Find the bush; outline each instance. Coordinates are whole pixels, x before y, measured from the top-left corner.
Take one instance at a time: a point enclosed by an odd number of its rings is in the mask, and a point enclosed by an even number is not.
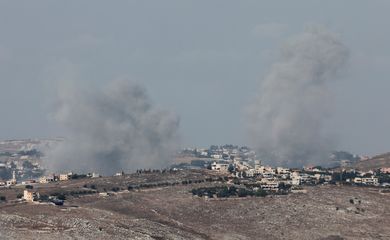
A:
[[[6,197],[4,196],[0,196],[0,201],[6,201]]]
[[[47,195],[40,195],[40,200],[43,201],[48,201],[49,200],[49,196]]]
[[[66,198],[64,194],[61,194],[56,197],[60,200],[66,200]]]
[[[230,188],[229,186],[229,195],[236,195],[237,191],[237,188],[235,186],[231,186]]]
[[[228,188],[227,187],[223,187],[222,189],[217,192],[217,196],[218,198],[222,198],[229,197],[230,196],[230,192]]]
[[[246,197],[248,194],[247,190],[243,188],[240,188],[237,193],[238,197]]]
[[[18,193],[20,194],[17,194],[17,198],[20,199],[24,196],[22,193]]]
[[[28,189],[33,189],[33,186],[31,185],[26,185],[25,188]]]
[[[257,197],[263,197],[267,196],[267,192],[261,189],[260,189],[256,191],[255,191],[254,195]]]
[[[115,192],[121,191],[120,190],[120,188],[118,187],[113,187],[111,190]]]

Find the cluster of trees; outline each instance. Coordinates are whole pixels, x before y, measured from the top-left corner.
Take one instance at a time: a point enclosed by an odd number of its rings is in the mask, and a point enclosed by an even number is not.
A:
[[[89,177],[85,174],[72,174],[71,177],[71,179],[81,179]]]
[[[77,196],[82,195],[93,194],[97,193],[97,191],[91,190],[78,190],[80,191],[74,190],[76,191],[59,192],[52,193],[51,196],[53,196],[60,200],[65,200],[66,198],[66,196]],[[41,198],[42,200],[42,196],[41,194]]]
[[[177,181],[173,182],[161,182],[149,183],[145,183],[133,185],[129,185],[128,188],[129,191],[137,189],[150,188],[160,187],[169,186],[173,186],[181,184],[184,185],[193,184],[197,184],[205,182],[224,182],[228,180],[228,177],[222,177],[214,178],[208,177],[210,178],[200,179],[190,180],[192,179],[184,180],[180,181],[182,182]]]
[[[172,186],[180,184],[179,182],[159,182],[157,183],[146,183],[134,185],[129,185],[128,188],[129,191],[139,189],[150,188],[161,187],[168,186]]]
[[[137,169],[136,172],[138,174],[143,174],[158,173],[165,173],[170,172],[168,173],[176,172],[172,169]]]
[[[113,187],[111,190],[114,192],[118,192],[122,190],[122,188],[117,187]]]
[[[390,183],[390,174],[385,173],[381,172],[378,169],[376,172],[376,176],[378,179],[379,183]]]
[[[268,193],[260,188],[256,189],[240,188],[238,188],[234,186],[221,186],[219,187],[208,187],[202,188],[192,189],[192,194],[201,197],[206,196],[210,198],[212,198],[215,196],[218,198],[239,197],[246,197],[248,196],[265,197]]]

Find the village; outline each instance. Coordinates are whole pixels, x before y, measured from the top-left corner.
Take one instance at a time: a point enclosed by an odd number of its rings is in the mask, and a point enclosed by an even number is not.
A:
[[[62,172],[50,173],[46,170],[39,178],[22,178],[20,173],[25,169],[12,169],[10,179],[0,180],[0,208],[6,231],[11,231],[15,225],[22,229],[26,226],[36,229],[35,221],[42,222],[42,230],[50,233],[64,229],[74,229],[77,236],[93,236],[107,233],[114,229],[120,232],[124,216],[131,218],[136,217],[148,222],[146,227],[142,221],[142,230],[152,228],[155,220],[158,224],[169,224],[157,229],[168,229],[167,226],[181,226],[176,224],[179,220],[187,225],[211,234],[214,228],[207,228],[209,221],[229,219],[226,224],[230,224],[232,234],[250,235],[252,240],[257,234],[249,232],[251,228],[243,224],[240,213],[245,213],[255,225],[260,227],[265,216],[269,222],[292,219],[297,222],[306,221],[300,219],[309,219],[308,224],[314,219],[323,225],[333,221],[328,218],[337,220],[338,227],[341,223],[338,216],[346,216],[356,222],[361,218],[371,221],[387,204],[390,191],[390,169],[382,167],[369,170],[360,170],[349,167],[336,167],[306,166],[302,168],[292,168],[277,166],[269,166],[258,159],[254,151],[246,147],[219,147],[213,146],[208,149],[185,149],[178,153],[179,161],[165,169],[137,169],[131,172],[120,169],[114,174],[108,175],[96,172],[87,173],[79,172]],[[103,224],[97,220],[102,212],[107,213],[105,217],[109,222]],[[126,222],[127,225],[135,227],[136,222]],[[272,234],[281,234],[279,230],[273,229]],[[19,222],[19,216],[23,216],[23,222]],[[85,224],[80,225],[79,222],[84,220]],[[345,163],[350,159],[341,159]],[[24,233],[17,230],[18,235]],[[287,211],[288,217],[283,217]],[[294,231],[294,226],[289,231]]]
[[[217,174],[215,178],[193,179],[179,179],[175,181],[154,183],[130,184],[126,187],[111,186],[107,189],[99,189],[93,184],[91,188],[84,185],[82,190],[70,193],[67,195],[98,194],[102,196],[108,196],[120,191],[138,190],[143,188],[164,187],[173,186],[178,184],[193,185],[192,194],[200,197],[213,198],[236,196],[241,197],[296,193],[306,193],[305,186],[330,185],[351,185],[364,187],[369,186],[384,189],[390,188],[390,168],[373,169],[368,171],[360,171],[355,169],[333,168],[324,168],[320,166],[312,166],[300,168],[274,167],[263,165],[260,160],[256,160],[256,153],[247,147],[240,148],[230,145],[220,146],[212,146],[208,149],[184,149],[179,155],[198,157],[185,164],[175,164],[169,168],[160,170],[138,169],[135,173],[126,174],[120,169],[113,177],[119,177],[150,174],[170,174],[182,171],[204,171]],[[48,202],[58,205],[63,205],[66,194],[59,192],[53,195],[41,195],[38,189],[59,182],[69,182],[82,179],[91,179],[106,178],[111,176],[102,176],[98,173],[61,173],[44,175],[35,179],[28,179],[18,180],[15,169],[12,173],[12,178],[4,181],[0,179],[0,200],[7,200],[1,195],[2,189],[23,188],[23,196],[20,192],[15,200],[30,202]],[[219,182],[218,186],[196,188],[196,184],[205,182]]]

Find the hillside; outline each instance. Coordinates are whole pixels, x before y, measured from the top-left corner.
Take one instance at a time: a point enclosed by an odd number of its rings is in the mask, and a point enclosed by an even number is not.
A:
[[[390,153],[386,153],[384,154],[380,154],[366,160],[361,160],[357,162],[357,163],[353,165],[354,168],[365,171],[372,169],[376,169],[381,168],[390,167]]]
[[[213,186],[219,182],[206,182],[195,184],[180,184],[168,187],[157,187],[138,190],[114,192],[109,196],[94,194],[75,196],[67,196],[64,206],[54,206],[49,204],[13,203],[0,203],[0,233],[1,239],[125,239],[203,239],[207,240],[218,239],[318,239],[389,239],[390,227],[387,223],[390,217],[390,199],[388,195],[380,193],[377,188],[332,185],[313,187],[307,187],[308,193],[273,196],[224,199],[207,199],[193,196],[191,189],[201,186]],[[171,181],[193,180],[216,176],[210,171],[183,171],[178,173],[129,175],[121,177],[110,177],[94,179],[85,179],[40,185],[33,187],[44,195],[54,191],[79,191],[94,184],[97,190],[110,189],[116,186],[123,188],[130,184],[155,183]],[[8,199],[13,199],[23,188],[1,189],[0,192]]]

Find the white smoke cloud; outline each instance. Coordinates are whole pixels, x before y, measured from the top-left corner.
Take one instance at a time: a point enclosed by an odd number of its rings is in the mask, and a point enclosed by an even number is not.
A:
[[[136,83],[121,81],[116,81],[103,90],[83,90],[70,88],[60,93],[58,108],[54,115],[55,120],[66,129],[66,140],[53,149],[49,154],[46,163],[49,169],[55,171],[73,170],[79,172],[95,171],[105,174],[111,174],[120,170],[133,170],[139,168],[151,168],[166,167],[175,152],[178,138],[178,132],[179,118],[171,112],[160,110],[152,105],[143,87]]]
[[[258,95],[249,109],[249,130],[253,145],[257,148],[261,157],[267,162],[277,165],[302,166],[307,163],[323,163],[334,146],[334,139],[329,134],[325,134],[323,130],[324,121],[329,117],[332,111],[331,101],[331,92],[328,88],[328,82],[335,81],[338,74],[345,64],[348,57],[348,51],[335,35],[321,28],[315,27],[306,30],[303,34],[292,38],[282,47],[280,59],[273,65],[271,70],[261,84]]]

